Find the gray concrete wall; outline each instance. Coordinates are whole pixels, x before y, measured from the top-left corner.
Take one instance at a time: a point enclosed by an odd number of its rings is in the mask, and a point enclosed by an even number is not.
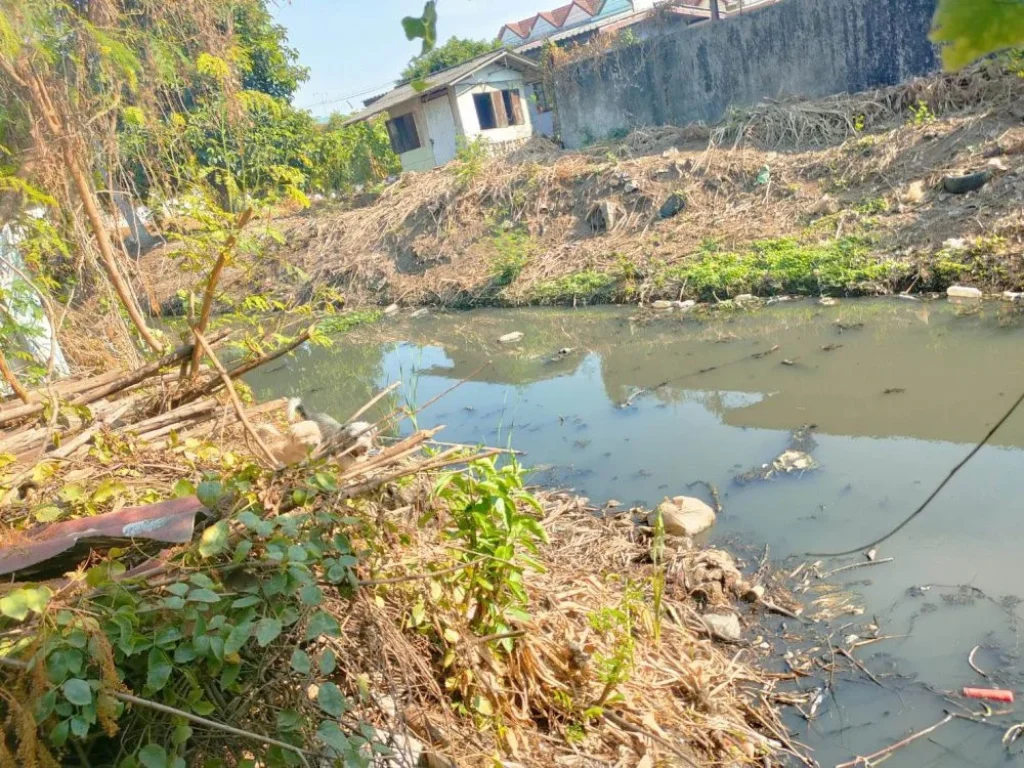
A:
[[[816,97],[898,83],[938,69],[938,56],[927,35],[937,0],[782,0],[778,4],[716,22],[707,22],[657,36],[642,43],[562,67],[555,75],[555,89],[563,140],[570,149],[636,126],[719,121],[730,106],[747,106],[766,98],[795,95]]]

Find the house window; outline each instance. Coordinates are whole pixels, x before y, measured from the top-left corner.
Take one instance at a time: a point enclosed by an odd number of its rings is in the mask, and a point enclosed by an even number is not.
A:
[[[473,98],[478,120],[481,130],[487,130],[515,125],[523,125],[525,121],[518,89],[508,89],[474,94]]]
[[[417,149],[421,146],[413,114],[409,113],[386,121],[386,125],[392,148],[398,155]]]

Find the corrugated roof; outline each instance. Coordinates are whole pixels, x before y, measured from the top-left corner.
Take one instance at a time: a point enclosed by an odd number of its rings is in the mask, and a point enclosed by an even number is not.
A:
[[[569,39],[604,27],[625,20],[639,19],[648,15],[649,11],[638,11],[628,10],[623,12],[582,24],[573,26],[562,31],[524,44],[515,48],[516,52],[523,52],[533,50],[545,44],[549,41],[557,41]]]
[[[346,125],[370,118],[411,99],[426,95],[443,88],[456,84],[482,68],[499,61],[515,69],[525,72],[535,72],[540,69],[534,61],[504,50],[497,50],[477,57],[454,67],[434,73],[425,78],[426,87],[416,90],[411,83],[406,83],[381,96],[365,109],[345,121]]]

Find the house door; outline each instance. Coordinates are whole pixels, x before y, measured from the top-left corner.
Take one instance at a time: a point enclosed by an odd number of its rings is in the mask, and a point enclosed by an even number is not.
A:
[[[429,141],[432,148],[436,165],[443,165],[455,158],[456,150],[456,140],[457,132],[448,97],[444,96],[440,98],[435,98],[425,103],[425,114],[428,131]]]

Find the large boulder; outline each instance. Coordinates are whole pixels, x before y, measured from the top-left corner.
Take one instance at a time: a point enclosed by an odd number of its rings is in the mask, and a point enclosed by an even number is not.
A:
[[[654,526],[658,510],[662,513],[665,531],[668,535],[691,537],[698,535],[711,528],[715,522],[715,512],[709,505],[697,498],[684,496],[678,496],[671,499],[666,499],[658,506],[657,511],[649,512],[648,523]]]

